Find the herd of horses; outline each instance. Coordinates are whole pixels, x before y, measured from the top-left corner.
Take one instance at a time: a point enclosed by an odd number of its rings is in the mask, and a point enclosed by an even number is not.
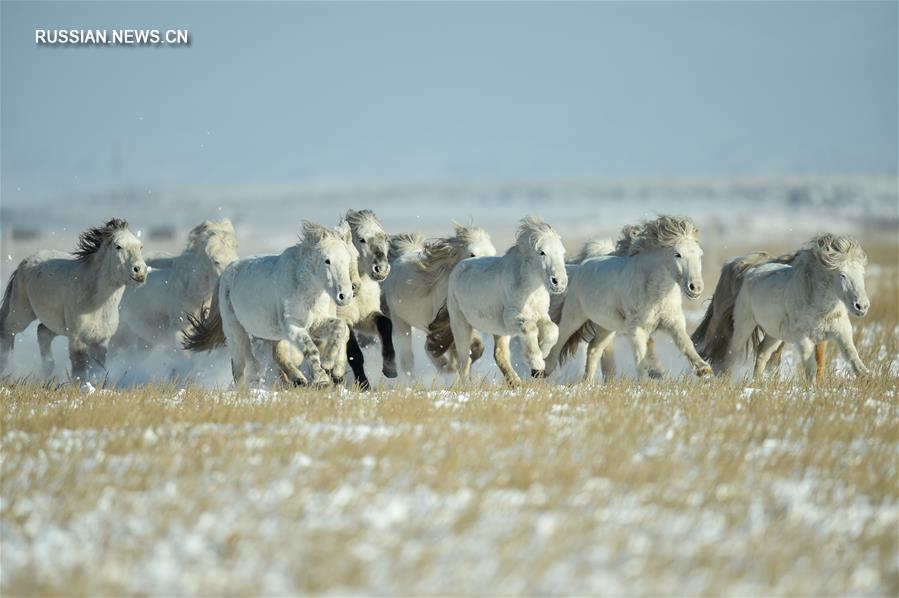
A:
[[[228,220],[201,223],[191,231],[181,255],[143,254],[141,243],[122,219],[83,232],[74,253],[42,251],[23,260],[9,278],[0,308],[0,374],[6,371],[15,336],[35,321],[45,377],[55,369],[50,344],[56,336],[68,337],[72,378],[84,381],[104,375],[107,351],[150,349],[161,345],[188,351],[208,351],[227,345],[235,384],[263,383],[272,371],[283,384],[324,386],[343,383],[348,365],[359,388],[369,388],[361,346],[377,337],[380,341],[384,376],[413,375],[412,328],[426,332],[426,353],[436,368],[468,381],[471,365],[486,349],[479,333],[493,334],[493,358],[509,385],[521,382],[510,360],[510,338],[517,335],[532,377],[546,377],[586,342],[585,381],[592,381],[600,364],[605,380],[615,375],[612,341],[619,332],[627,336],[633,349],[638,380],[663,376],[651,335],[659,329],[669,335],[700,377],[729,372],[748,351],[755,355],[755,376],[762,376],[787,341],[797,345],[805,373],[812,380],[823,372],[823,342],[834,340],[858,376],[868,373],[855,348],[849,315],[864,317],[870,306],[865,287],[866,255],[854,238],[822,233],[789,255],[748,254],[726,262],[700,327],[688,334],[681,295],[697,300],[703,292],[702,255],[698,229],[688,217],[666,216],[624,227],[618,240],[591,240],[575,258],[567,261],[561,237],[548,223],[532,215],[520,221],[514,244],[500,257],[485,229],[454,223],[454,236],[429,240],[418,234],[388,234],[372,210],[349,211],[335,228],[305,221],[299,242],[277,255],[238,258],[235,230]]]

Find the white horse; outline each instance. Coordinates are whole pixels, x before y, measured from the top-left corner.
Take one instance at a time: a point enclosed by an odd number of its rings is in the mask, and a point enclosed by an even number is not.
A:
[[[352,260],[351,268],[354,296],[350,304],[337,308],[337,316],[346,321],[350,327],[349,340],[342,348],[335,345],[335,339],[321,338],[319,342],[320,351],[337,351],[336,365],[331,372],[333,381],[338,384],[342,382],[346,364],[348,360],[360,389],[367,389],[371,387],[364,370],[364,356],[356,337],[355,330],[367,335],[377,334],[381,337],[383,362],[382,373],[388,377],[396,377],[390,320],[381,313],[381,292],[379,282],[388,276],[390,269],[388,259],[389,239],[376,215],[370,210],[348,210],[344,219],[337,228],[346,235]],[[288,371],[294,358],[286,343],[280,342],[274,347],[274,360],[282,372]]]
[[[638,380],[650,375],[651,363],[647,358],[647,341],[657,327],[668,333],[678,348],[688,357],[697,376],[711,375],[711,368],[697,353],[688,335],[682,306],[681,289],[691,299],[699,298],[703,287],[701,268],[702,250],[698,242],[698,230],[690,219],[662,215],[655,220],[644,223],[631,238],[628,257],[610,256],[586,260],[575,272],[563,307],[559,330],[559,341],[548,358],[548,371],[553,369],[577,346],[583,326],[591,322],[594,328],[594,336],[588,345],[584,381],[591,381],[595,375],[598,359],[618,331],[629,335],[635,355]]]
[[[710,363],[714,372],[719,373],[730,349],[730,341],[733,335],[733,311],[739,291],[747,271],[759,265],[773,263],[790,265],[796,259],[798,252],[772,256],[764,252],[753,252],[730,260],[722,268],[711,299],[702,320],[691,336],[699,354]],[[826,369],[826,340],[816,344],[815,355],[817,366],[817,380],[822,380]],[[782,341],[768,361],[769,366],[779,366],[781,352],[784,346]]]
[[[471,257],[495,256],[496,250],[487,232],[481,228],[454,223],[455,236],[427,241],[419,235],[397,235],[391,238],[391,275],[382,284],[383,304],[392,324],[395,345],[398,349],[400,369],[411,377],[414,367],[411,332],[414,327],[425,332],[446,303],[449,274],[461,260]],[[440,371],[447,371],[448,361],[443,355],[433,356],[431,352],[426,352]],[[479,349],[472,346],[472,352],[479,357],[483,349],[482,345]]]
[[[577,255],[566,263],[566,269],[570,281],[579,266],[589,259],[612,255],[622,257],[627,255],[634,235],[640,227],[636,225],[629,225],[624,227],[617,243],[608,238],[599,238],[588,241]],[[615,375],[616,369],[614,354],[614,339],[610,339],[600,359],[602,375],[604,380],[610,379]],[[647,357],[649,364],[648,375],[653,378],[661,378],[663,374],[663,368],[657,357],[653,337],[649,336],[647,340]],[[552,320],[558,325],[561,321],[562,311],[567,292],[551,296],[550,315]],[[588,323],[581,330],[570,342],[574,343],[580,340],[588,343],[595,337],[595,330],[592,324]],[[568,353],[573,353],[577,349],[572,345],[569,349]]]
[[[866,291],[864,277],[867,258],[857,240],[847,237],[824,234],[816,237],[796,255],[791,264],[769,263],[751,268],[745,274],[736,299],[733,314],[733,334],[722,370],[728,372],[736,358],[744,354],[747,346],[751,344],[756,355],[755,377],[761,376],[769,359],[782,341],[797,344],[808,379],[815,380],[817,367],[814,345],[825,340],[835,340],[858,376],[870,373],[861,360],[855,347],[849,313],[862,318],[871,306]]]
[[[143,284],[147,276],[147,267],[141,255],[141,243],[130,231],[125,220],[113,219],[101,227],[90,228],[80,235],[78,249],[73,253],[74,258],[62,252],[44,251],[24,259],[11,276],[6,288],[0,308],[0,373],[5,370],[9,353],[13,348],[14,335],[23,331],[35,319],[40,321],[37,331],[44,376],[50,376],[54,366],[50,343],[57,335],[69,338],[69,351],[73,378],[85,379],[99,368],[104,368],[108,344],[118,326],[120,301],[126,286]]]
[[[348,240],[336,231],[304,220],[302,241],[278,255],[239,259],[228,266],[220,277],[211,307],[200,319],[191,318],[191,328],[185,335],[184,348],[194,351],[210,350],[227,342],[231,351],[232,372],[235,384],[240,384],[245,376],[254,380],[259,373],[259,364],[253,350],[253,339],[276,342],[287,340],[295,352],[308,360],[315,385],[330,384],[330,379],[323,369],[334,365],[322,360],[315,341],[317,335],[329,338],[341,337],[344,345],[349,333],[344,321],[336,317],[336,307],[350,304],[353,298],[350,270],[352,258],[347,246]],[[293,359],[288,363],[292,380],[297,385],[305,385],[306,379]]]
[[[177,257],[148,259],[150,269],[145,285],[125,290],[120,306],[120,324],[113,345],[139,339],[138,346],[143,349],[159,345],[181,346],[181,333],[188,327],[187,314],[199,318],[202,310],[209,307],[218,278],[227,266],[237,258],[237,239],[230,219],[217,222],[205,221],[190,231],[185,250]]]
[[[364,357],[356,336],[356,332],[371,336],[377,334],[381,340],[382,372],[389,379],[397,376],[391,322],[381,311],[381,285],[391,272],[391,266],[388,259],[389,238],[377,216],[370,210],[348,210],[344,219],[351,233],[352,244],[358,254],[359,289],[351,303],[338,309],[337,314],[350,325],[350,335],[347,351],[350,365],[357,383],[363,390],[370,387],[364,368]]]
[[[509,360],[510,335],[519,335],[533,377],[543,377],[545,368],[545,358],[558,339],[558,328],[549,317],[550,293],[564,293],[568,282],[564,257],[565,251],[561,239],[550,225],[531,215],[522,220],[516,236],[516,243],[501,257],[483,257],[469,258],[456,265],[449,277],[446,315],[449,321],[449,335],[447,331],[446,318],[439,315],[429,328],[429,344],[446,347],[455,342],[459,378],[465,382],[469,379],[471,360],[470,352],[476,329],[495,335],[494,357],[507,382],[514,385],[521,381]]]

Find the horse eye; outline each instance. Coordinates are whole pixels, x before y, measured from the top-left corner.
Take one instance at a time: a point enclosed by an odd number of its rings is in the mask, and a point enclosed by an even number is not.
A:
[[[122,248],[122,246],[118,245],[116,245],[116,249],[119,250],[123,249]]]
[[[675,256],[677,258],[682,258],[682,257],[681,253],[676,253]]]
[[[545,251],[542,251],[541,249],[540,254],[541,256],[545,256]]]
[[[361,243],[365,244],[366,242],[367,241],[363,238],[360,238],[360,243]]]
[[[471,252],[470,257],[476,257],[474,253],[472,253]]]
[[[330,265],[331,263],[330,259],[326,259],[325,262],[326,265]]]

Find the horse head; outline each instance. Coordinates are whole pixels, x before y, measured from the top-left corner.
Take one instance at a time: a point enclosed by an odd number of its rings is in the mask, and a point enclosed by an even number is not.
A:
[[[79,238],[79,245],[74,254],[79,261],[88,262],[96,259],[102,262],[118,279],[122,284],[133,285],[139,285],[145,282],[148,272],[148,268],[141,254],[142,245],[138,238],[129,230],[127,221],[119,219],[112,219],[101,227],[93,227],[82,233]]]
[[[324,287],[338,306],[347,306],[352,300],[354,295],[351,274],[351,263],[353,259],[346,242],[339,232],[309,221],[303,221],[303,243],[315,257],[307,267],[311,269],[313,276],[322,282]]]
[[[390,267],[388,260],[389,246],[389,238],[377,217],[371,210],[348,210],[344,219],[350,226],[353,244],[359,253],[359,261],[360,273],[367,274],[375,281],[383,281],[389,273]]]
[[[456,222],[452,222],[456,235],[456,239],[465,245],[465,257],[475,257],[496,256],[496,249],[492,242],[488,232],[482,228],[471,225],[466,226]]]
[[[516,245],[528,261],[538,263],[543,276],[545,286],[551,293],[556,294],[565,292],[568,281],[565,259],[565,251],[561,238],[552,227],[541,219],[533,216],[528,216],[522,220],[516,236]]]

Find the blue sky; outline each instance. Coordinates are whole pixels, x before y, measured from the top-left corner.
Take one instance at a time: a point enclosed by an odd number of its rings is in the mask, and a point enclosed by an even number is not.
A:
[[[217,186],[322,182],[593,178],[856,172],[897,173],[897,4],[892,2],[716,3],[274,3],[4,2],[2,9],[2,198],[25,200],[91,192],[122,184],[136,187]],[[193,36],[191,47],[36,47],[33,33],[35,28],[188,28]]]

